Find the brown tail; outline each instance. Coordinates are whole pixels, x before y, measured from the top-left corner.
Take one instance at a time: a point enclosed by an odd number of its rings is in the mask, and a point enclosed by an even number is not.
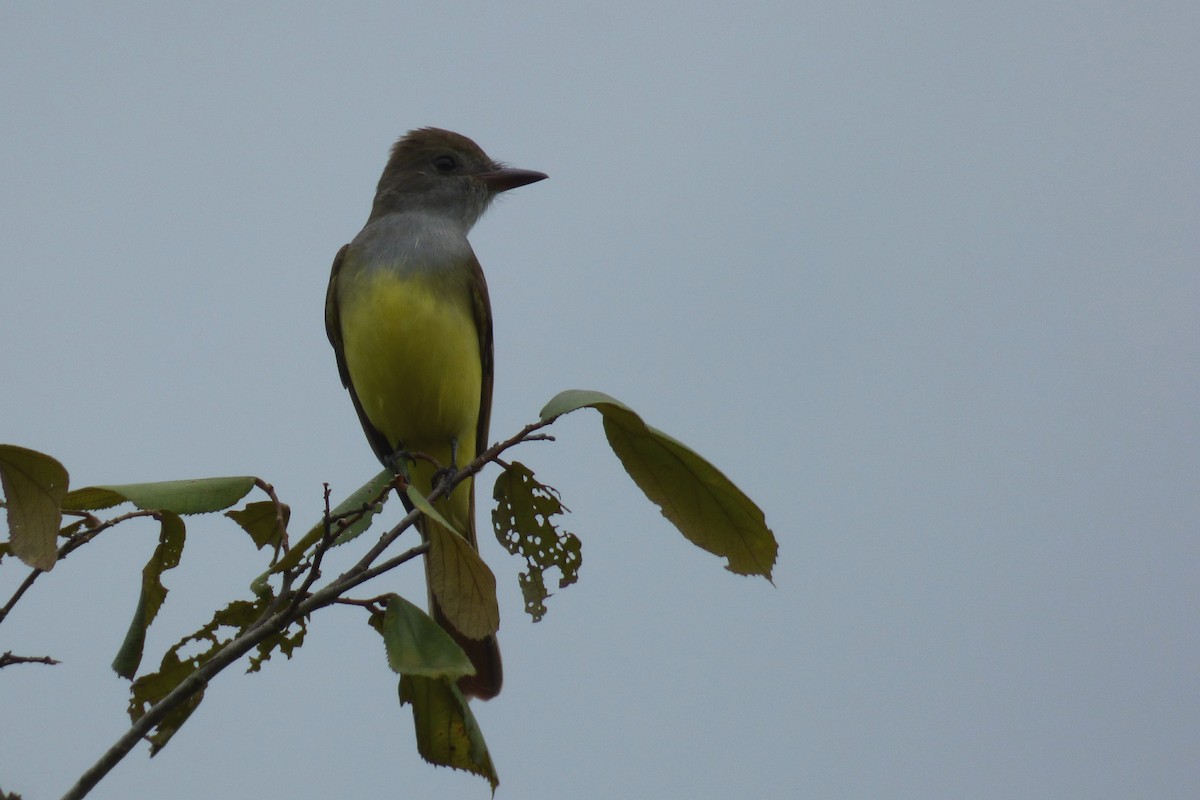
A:
[[[459,678],[458,686],[465,696],[488,700],[498,695],[502,687],[503,675],[501,658],[496,635],[489,635],[481,639],[472,639],[459,632],[447,619],[436,600],[430,587],[429,594],[429,604],[431,616],[455,641],[465,652],[475,669],[475,674]],[[472,491],[468,521],[466,532],[472,545],[478,550],[478,545],[475,534],[473,485],[469,479],[466,489]],[[423,526],[429,522],[423,517],[417,524],[423,538],[429,540]],[[428,575],[428,551],[425,555],[425,567]]]
[[[498,695],[502,686],[503,675],[501,657],[496,635],[490,635],[482,639],[471,639],[461,634],[448,622],[437,604],[432,602],[432,616],[452,637],[467,655],[475,669],[475,674],[460,678],[458,686],[465,696],[488,700]]]

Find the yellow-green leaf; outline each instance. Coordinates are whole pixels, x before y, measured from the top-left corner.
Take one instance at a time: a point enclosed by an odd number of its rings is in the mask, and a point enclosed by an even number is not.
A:
[[[66,510],[77,511],[90,511],[107,509],[127,502],[127,498],[114,491],[100,487],[84,487],[69,492],[64,499],[63,506]]]
[[[499,613],[494,575],[476,551],[463,537],[439,524],[426,520],[421,524],[430,544],[427,560],[427,574],[430,587],[447,621],[459,632],[470,639],[481,639],[497,630],[499,626]]]
[[[520,574],[519,581],[524,597],[526,610],[536,623],[546,614],[545,600],[551,595],[546,589],[544,572],[555,566],[560,572],[559,588],[563,588],[577,581],[582,556],[580,541],[573,533],[559,530],[553,520],[565,511],[554,488],[537,482],[530,468],[518,462],[511,462],[497,478],[493,494],[496,504],[492,513],[493,525],[497,539],[510,553],[524,558],[529,570]]]
[[[33,450],[13,445],[0,445],[0,482],[5,498],[11,552],[31,567],[45,571],[52,569],[57,559],[57,537],[61,523],[62,503],[68,488],[68,473],[61,463],[49,456]]]
[[[158,482],[88,487],[69,493],[63,507],[72,510],[93,510],[111,507],[129,501],[142,510],[164,510],[183,515],[221,511],[230,507],[239,501],[253,488],[256,479],[252,476],[234,476]]]
[[[282,531],[286,531],[290,518],[290,508],[285,504],[280,504],[278,511],[275,503],[271,501],[259,501],[246,504],[245,508],[226,511],[225,515],[234,521],[251,536],[258,549],[268,546],[278,546],[281,542]]]
[[[488,780],[494,793],[499,781],[482,733],[465,699],[453,681],[446,679],[430,678],[414,675],[403,675],[399,683],[399,696],[401,704],[410,703],[412,706],[419,754],[429,763],[467,771],[481,776]]]
[[[499,617],[495,577],[477,551],[411,483],[406,489],[406,498],[426,516],[420,523],[420,529],[430,546],[426,561],[429,586],[446,620],[459,632],[470,639],[481,639],[499,629]]]
[[[606,435],[613,450],[637,485],[673,524],[694,544],[726,559],[728,569],[738,574],[761,575],[769,580],[779,547],[760,509],[719,470],[684,444],[648,425],[626,405],[603,393],[571,389],[558,395],[540,412],[543,419],[550,419],[583,407],[592,407],[601,413]]]

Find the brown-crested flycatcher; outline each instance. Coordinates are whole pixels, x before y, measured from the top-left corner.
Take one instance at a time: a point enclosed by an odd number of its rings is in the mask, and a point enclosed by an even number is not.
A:
[[[493,385],[492,318],[485,278],[466,235],[498,193],[547,178],[544,173],[505,167],[489,158],[471,139],[446,130],[425,128],[409,132],[395,144],[378,185],[371,213],[363,230],[335,256],[326,301],[326,329],[336,354],[338,368],[372,448],[383,464],[406,477],[419,492],[428,497],[440,470],[456,469],[486,449]],[[467,653],[476,671],[458,682],[465,695],[488,699],[501,691],[502,673],[498,644],[492,634],[478,640],[464,635],[451,624],[430,591],[431,613]],[[466,479],[437,508],[477,548],[473,479]],[[424,517],[418,525],[427,539],[432,521]]]

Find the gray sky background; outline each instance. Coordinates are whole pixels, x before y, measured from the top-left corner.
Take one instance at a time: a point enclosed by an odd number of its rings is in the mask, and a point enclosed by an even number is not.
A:
[[[48,451],[69,467],[73,485],[251,473],[273,482],[301,528],[318,518],[323,480],[343,496],[378,469],[336,375],[321,316],[331,257],[362,226],[390,144],[409,128],[437,124],[473,136],[493,157],[552,175],[499,201],[472,236],[492,288],[498,359],[492,437],[511,434],[561,388],[606,390],[716,462],[760,504],[782,545],[774,583],[737,577],[682,540],[623,475],[590,411],[564,421],[557,445],[529,445],[517,456],[562,492],[585,550],[580,583],[556,595],[537,626],[522,614],[514,561],[488,536],[482,547],[500,582],[507,685],[499,700],[475,706],[502,780],[498,797],[1193,798],[1200,792],[1199,549],[1200,351],[1200,5],[1179,3],[699,3],[670,10],[639,3],[75,4],[4,2],[0,24],[0,440]],[[140,747],[94,792],[94,797],[488,797],[482,780],[421,763],[379,641],[358,614],[339,609],[316,618],[302,652],[257,674],[223,673],[192,720],[153,762]],[[0,785],[31,800],[59,796],[127,726],[125,685],[110,672],[156,532],[149,525],[113,531],[45,576],[0,631],[0,650],[61,657],[61,667],[14,666],[0,675]],[[166,579],[172,592],[148,642],[147,666],[259,573],[264,558],[229,523],[193,518],[182,566]],[[417,570],[375,588],[424,596]],[[0,585],[5,600],[24,572],[5,562]]]

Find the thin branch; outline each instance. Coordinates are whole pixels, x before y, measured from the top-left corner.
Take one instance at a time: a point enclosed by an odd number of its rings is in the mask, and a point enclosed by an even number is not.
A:
[[[3,622],[16,604],[24,594],[33,584],[42,573],[42,570],[37,569],[33,569],[30,573],[16,590],[8,602],[0,610],[0,623]]]
[[[135,722],[93,766],[83,773],[75,785],[64,795],[62,800],[79,800],[87,795],[117,764],[173,710],[207,685],[211,679],[269,637],[285,629],[293,622],[337,601],[344,592],[380,574],[378,570],[369,570],[360,575],[341,577],[297,605],[263,620],[229,643],[186,678]],[[392,560],[395,566],[419,555],[427,546],[421,545]]]
[[[343,574],[348,575],[357,571],[366,570],[403,532],[414,525],[421,515],[420,510],[412,509],[389,531],[381,536],[374,546],[354,565]],[[431,498],[442,496],[436,491],[431,496]]]
[[[176,687],[135,722],[101,757],[96,763],[82,774],[76,784],[63,796],[63,800],[77,800],[84,797],[145,737],[173,710],[203,688],[219,672],[239,659],[267,637],[284,629],[286,625],[284,616],[277,614],[248,630],[216,653],[211,659],[181,681]]]
[[[85,518],[89,520],[89,526],[87,530],[72,535],[59,547],[56,558],[56,563],[65,560],[70,553],[92,540],[102,532],[122,522],[139,517],[153,516],[155,512],[138,510],[126,513],[102,522],[88,513]],[[21,598],[45,571],[34,568],[15,591],[9,600],[0,610],[0,623],[3,622]]]
[[[273,504],[275,515],[275,521],[278,535],[278,539],[275,545],[273,557],[271,562],[272,566],[278,559],[281,549],[285,553],[288,549],[288,540],[283,510],[284,506],[276,494],[273,486],[259,478],[255,478],[255,485],[267,495]]]
[[[72,552],[95,538],[101,533],[123,522],[133,519],[144,517],[154,517],[157,512],[152,510],[143,510],[139,509],[119,515],[108,520],[104,520],[82,532],[72,535],[58,550],[58,560],[63,560]]]
[[[338,598],[334,600],[332,604],[337,605],[344,605],[364,608],[373,614],[382,612],[381,606],[386,604],[389,595],[378,595],[371,598],[358,599],[350,598]]]
[[[494,444],[462,468],[438,484],[426,498],[431,503],[448,495],[459,483],[479,473],[487,464],[498,460],[499,455],[512,447],[525,441],[552,440],[550,436],[544,434],[530,435],[554,422],[553,418],[526,425],[514,436]],[[347,573],[360,569],[367,569],[403,531],[415,524],[421,514],[420,510],[412,509],[393,529],[384,535],[380,539]]]
[[[307,574],[299,590],[293,594],[288,609],[289,613],[294,613],[301,601],[309,595],[312,586],[321,574],[320,569],[324,556],[333,545],[336,539],[330,523],[328,490],[326,490],[326,503],[324,523],[324,533],[321,540],[316,544],[310,565],[306,570]],[[288,586],[290,582],[285,579],[284,587]],[[284,592],[280,591],[282,597]]]
[[[347,590],[381,575],[410,560],[427,552],[429,548],[428,542],[422,542],[399,555],[366,570],[353,578],[353,583],[346,587]]]
[[[283,577],[283,591],[269,611],[182,681],[169,693],[149,709],[81,776],[76,784],[63,796],[63,800],[80,800],[173,710],[207,685],[210,680],[262,642],[319,609],[341,601],[342,594],[425,553],[429,546],[427,541],[379,564],[373,563],[401,533],[416,522],[422,512],[414,509],[378,541],[358,563],[317,591],[307,594],[318,573],[322,557],[335,540],[326,514],[326,534],[317,545],[300,591],[292,593],[290,583],[301,571]],[[532,433],[552,423],[551,419],[527,425],[513,437],[494,444],[462,469],[438,485],[428,498],[431,502],[447,495],[462,481],[475,475],[506,450],[524,441],[550,438],[543,435],[531,437]]]
[[[0,669],[11,665],[25,663],[37,663],[49,665],[56,665],[62,662],[48,656],[19,656],[13,655],[11,651],[7,651],[0,655]]]

